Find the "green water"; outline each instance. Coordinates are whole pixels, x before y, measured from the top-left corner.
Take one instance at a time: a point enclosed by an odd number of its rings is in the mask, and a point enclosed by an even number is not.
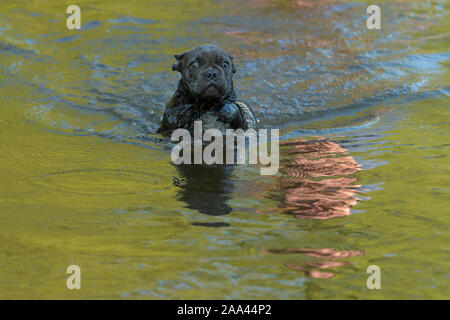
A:
[[[449,182],[450,30],[448,1],[382,1],[382,31],[368,31],[365,27],[365,2],[342,1],[173,1],[80,1],[84,30],[70,31],[65,28],[65,9],[72,1],[2,0],[0,10],[0,299],[30,298],[93,299],[113,298],[168,299],[449,299]],[[154,133],[164,107],[174,89],[178,76],[170,71],[173,55],[205,42],[214,42],[233,53],[238,69],[234,80],[240,96],[249,100],[266,128],[281,128],[283,140],[280,174],[269,177],[260,176],[257,166],[238,166],[231,170],[216,168],[179,169],[171,163],[167,142]],[[81,268],[81,290],[66,289],[66,268],[73,263]],[[366,267],[377,264],[381,270],[381,290],[368,290]]]

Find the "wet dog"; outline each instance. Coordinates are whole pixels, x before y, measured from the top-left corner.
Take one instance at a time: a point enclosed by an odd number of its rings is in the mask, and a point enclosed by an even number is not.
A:
[[[257,119],[248,104],[238,100],[233,85],[233,75],[236,71],[232,57],[219,47],[207,43],[192,50],[175,56],[176,60],[172,67],[172,71],[178,71],[181,75],[177,89],[166,108],[158,132],[165,135],[170,135],[173,130],[180,128],[187,129],[193,133],[194,121],[204,119],[206,115],[213,118],[225,128],[246,130],[250,128],[257,129]]]

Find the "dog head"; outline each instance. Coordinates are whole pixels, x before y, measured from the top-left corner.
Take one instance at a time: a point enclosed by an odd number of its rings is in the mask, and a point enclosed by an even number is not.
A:
[[[221,100],[232,92],[233,88],[232,76],[235,70],[233,59],[230,55],[220,48],[211,44],[207,44],[198,47],[191,51],[186,52],[179,55],[174,55],[177,61],[172,65],[172,70],[180,72],[182,76],[180,83],[185,87],[185,90],[189,91],[189,95],[193,97],[197,100]]]

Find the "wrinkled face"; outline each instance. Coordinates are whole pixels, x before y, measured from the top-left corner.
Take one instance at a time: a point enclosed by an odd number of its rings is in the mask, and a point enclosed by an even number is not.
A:
[[[203,99],[220,99],[230,91],[233,86],[232,79],[232,75],[235,71],[232,57],[223,50],[213,45],[203,45],[191,51],[179,55],[175,55],[177,61],[171,68],[178,71],[182,74],[182,79],[189,89],[192,96]]]

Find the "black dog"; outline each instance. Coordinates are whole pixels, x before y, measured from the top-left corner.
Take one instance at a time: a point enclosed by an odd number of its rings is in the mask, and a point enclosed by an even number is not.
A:
[[[232,57],[219,47],[207,43],[195,49],[175,56],[176,60],[171,70],[180,72],[182,76],[178,84],[178,88],[167,106],[158,132],[164,134],[170,134],[174,129],[183,128],[192,132],[194,121],[199,120],[207,113],[211,114],[228,128],[246,130],[250,128],[257,129],[257,119],[246,103],[237,100],[233,85],[232,76],[236,72]]]

